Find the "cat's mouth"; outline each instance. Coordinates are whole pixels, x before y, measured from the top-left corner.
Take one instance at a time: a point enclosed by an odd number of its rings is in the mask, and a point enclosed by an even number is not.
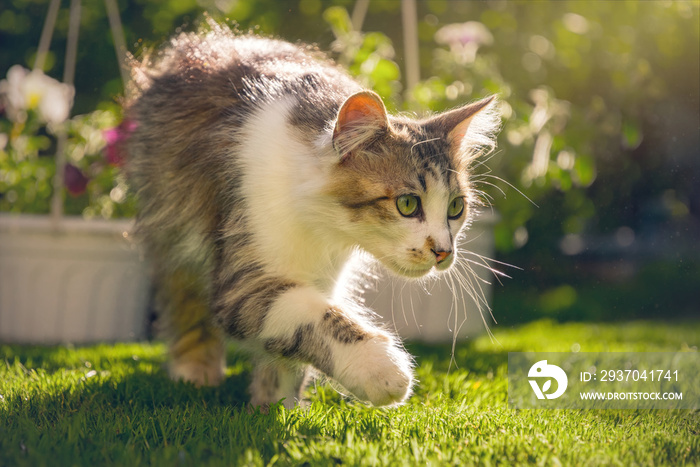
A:
[[[432,266],[428,268],[416,269],[408,269],[404,268],[404,270],[403,275],[407,277],[414,278],[422,277],[431,272],[433,268]]]
[[[402,265],[392,259],[388,261],[385,261],[385,265],[396,274],[404,277],[413,278],[419,278],[431,273],[431,272],[436,271],[442,272],[447,270],[451,266],[452,260],[448,263],[436,264],[420,264]]]

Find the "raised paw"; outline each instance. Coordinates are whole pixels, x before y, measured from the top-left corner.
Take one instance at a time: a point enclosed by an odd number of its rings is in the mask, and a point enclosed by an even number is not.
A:
[[[403,402],[410,394],[413,382],[411,356],[395,345],[394,339],[386,335],[380,334],[370,339],[351,345],[345,346],[336,356],[334,378],[349,391],[360,400],[367,401],[376,406],[381,406],[397,404]]]

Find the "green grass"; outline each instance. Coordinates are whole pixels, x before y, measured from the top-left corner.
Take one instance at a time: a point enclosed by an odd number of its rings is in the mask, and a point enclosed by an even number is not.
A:
[[[393,409],[373,409],[341,398],[327,385],[319,384],[309,390],[310,408],[289,410],[274,406],[268,415],[247,410],[245,403],[250,367],[244,358],[231,351],[228,380],[219,388],[197,389],[187,384],[169,382],[163,369],[165,347],[159,343],[103,345],[80,348],[0,346],[0,466],[41,465],[287,465],[526,464],[561,465],[700,465],[700,413],[691,411],[641,410],[637,411],[513,410],[507,406],[507,351],[568,351],[574,346],[583,351],[665,351],[696,350],[700,339],[700,322],[673,324],[646,322],[623,324],[555,324],[544,321],[513,329],[496,329],[497,344],[484,337],[458,345],[451,364],[451,346],[409,345],[418,362],[416,393],[405,406]]]

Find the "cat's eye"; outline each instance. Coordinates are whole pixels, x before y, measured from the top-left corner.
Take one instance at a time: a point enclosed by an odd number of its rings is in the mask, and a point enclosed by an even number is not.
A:
[[[410,217],[416,214],[420,205],[420,200],[418,196],[412,195],[402,195],[397,198],[396,205],[398,210],[400,214],[406,217]]]
[[[464,201],[462,197],[458,197],[453,199],[450,203],[448,207],[448,213],[447,211],[448,218],[453,220],[459,218],[462,214],[464,210]]]

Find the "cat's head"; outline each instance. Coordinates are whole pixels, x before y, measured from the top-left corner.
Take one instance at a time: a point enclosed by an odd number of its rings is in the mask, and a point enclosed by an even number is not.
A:
[[[333,133],[333,145],[339,159],[335,165],[330,192],[342,210],[343,227],[355,242],[395,273],[409,277],[421,277],[433,271],[446,271],[455,261],[458,234],[469,222],[477,200],[470,178],[473,160],[480,154],[494,147],[493,135],[498,126],[493,97],[422,120],[388,115],[379,96],[372,92],[365,91],[350,96],[339,110]]]

